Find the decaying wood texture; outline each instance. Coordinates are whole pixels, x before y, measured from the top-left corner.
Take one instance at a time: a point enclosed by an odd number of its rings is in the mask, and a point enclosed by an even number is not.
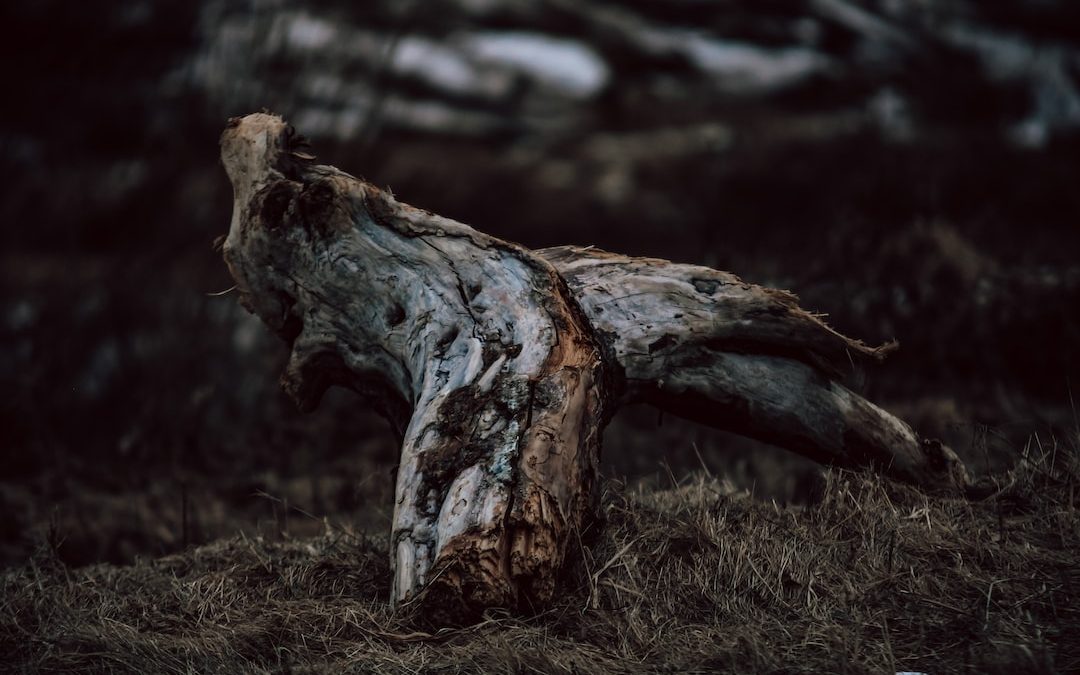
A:
[[[223,253],[244,304],[287,341],[292,351],[281,382],[302,408],[313,408],[329,385],[347,386],[388,419],[403,438],[392,530],[393,602],[417,601],[468,613],[492,606],[535,607],[550,599],[570,541],[592,508],[602,427],[619,404],[642,400],[679,415],[763,439],[827,463],[880,470],[901,479],[938,488],[963,487],[968,481],[962,465],[946,447],[921,440],[906,424],[846,389],[836,380],[855,360],[880,359],[889,347],[872,349],[838,334],[798,306],[792,295],[747,284],[732,275],[706,268],[569,247],[534,252],[400,202],[372,185],[328,166],[315,165],[299,136],[277,115],[257,114],[231,120],[222,137],[222,159],[234,189],[234,211]]]

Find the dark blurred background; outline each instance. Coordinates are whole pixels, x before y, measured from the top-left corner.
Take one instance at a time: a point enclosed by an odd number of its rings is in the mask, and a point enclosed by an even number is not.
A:
[[[951,444],[979,471],[1008,467],[1026,448],[1047,451],[1077,438],[1075,396],[1080,397],[1080,5],[1072,0],[988,3],[962,0],[615,0],[111,1],[7,0],[0,11],[7,36],[0,45],[7,92],[0,110],[0,166],[3,182],[0,282],[0,564],[17,564],[45,538],[71,563],[124,562],[237,533],[296,536],[319,528],[323,518],[360,529],[383,529],[389,522],[396,447],[384,424],[340,391],[311,415],[299,415],[277,387],[285,349],[223,291],[233,284],[211,242],[228,228],[232,192],[218,160],[217,138],[228,117],[266,109],[283,114],[311,139],[318,158],[394,191],[398,198],[532,247],[573,243],[715,266],[755,282],[793,290],[841,331],[872,343],[899,338],[902,351],[863,378],[862,393]],[[621,413],[605,438],[605,469],[633,480],[672,481],[704,466],[767,499],[800,502],[811,496],[816,468],[781,451],[636,409]]]

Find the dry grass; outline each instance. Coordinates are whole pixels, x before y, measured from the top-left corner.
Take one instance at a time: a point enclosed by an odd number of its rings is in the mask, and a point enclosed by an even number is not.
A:
[[[238,538],[128,567],[101,565],[71,570],[58,561],[47,541],[26,566],[3,573],[0,607],[0,654],[15,671],[259,672],[622,672],[645,671],[817,672],[1074,672],[1080,669],[1080,517],[1077,510],[1078,461],[1074,454],[1051,450],[1031,453],[1016,469],[1011,490],[980,504],[937,498],[869,476],[831,473],[820,504],[809,508],[782,508],[756,501],[707,476],[667,491],[608,484],[602,502],[603,527],[586,536],[565,581],[565,593],[555,606],[530,618],[493,614],[474,626],[437,629],[407,610],[391,611],[387,606],[389,575],[385,537],[362,536],[331,528],[316,539],[289,541]]]

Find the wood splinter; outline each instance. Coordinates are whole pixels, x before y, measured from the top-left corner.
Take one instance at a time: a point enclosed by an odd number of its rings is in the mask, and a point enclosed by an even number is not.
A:
[[[602,429],[620,404],[646,401],[669,413],[767,441],[827,464],[880,471],[895,478],[939,490],[965,489],[970,481],[954,452],[935,441],[923,441],[908,425],[842,386],[839,375],[855,361],[879,361],[892,346],[874,349],[840,335],[799,306],[791,294],[747,284],[730,273],[570,246],[532,251],[395,200],[390,194],[334,168],[314,164],[301,139],[278,115],[256,114],[231,120],[221,139],[221,156],[234,189],[234,210],[223,252],[243,304],[286,340],[291,354],[281,382],[302,409],[312,409],[330,385],[347,386],[403,432],[392,528],[393,603],[414,600],[471,614],[489,607],[539,607],[550,600],[573,533],[589,515],[594,500]]]

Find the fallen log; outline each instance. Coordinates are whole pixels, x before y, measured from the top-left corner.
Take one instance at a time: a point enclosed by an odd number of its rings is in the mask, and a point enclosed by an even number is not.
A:
[[[397,201],[388,193],[332,167],[314,164],[301,139],[279,116],[258,114],[231,120],[222,137],[222,160],[234,188],[234,210],[223,253],[244,305],[286,340],[291,351],[282,384],[304,410],[314,407],[329,385],[348,387],[391,422],[403,439],[392,528],[393,602],[421,601],[430,606],[472,612],[495,606],[528,608],[550,600],[573,533],[588,518],[594,497],[602,429],[619,404],[643,400],[679,415],[765,440],[829,464],[878,470],[900,479],[938,489],[961,489],[969,483],[963,466],[949,448],[920,439],[906,424],[843,387],[837,379],[856,360],[878,360],[892,347],[871,348],[838,334],[784,292],[757,287],[719,270],[569,247],[532,251]]]

